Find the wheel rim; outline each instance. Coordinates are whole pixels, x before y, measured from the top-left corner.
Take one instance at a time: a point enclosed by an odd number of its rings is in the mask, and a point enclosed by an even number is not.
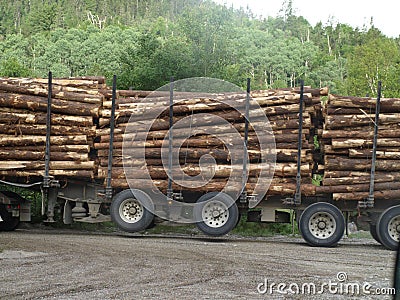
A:
[[[320,239],[327,239],[334,235],[334,234],[336,230],[336,222],[334,218],[330,213],[326,212],[319,212],[312,215],[309,221],[309,229],[312,235],[317,238]]]
[[[394,241],[399,242],[400,238],[399,239],[400,229],[400,215],[398,216],[396,216],[391,219],[388,224],[388,233],[389,235]]]
[[[205,224],[210,227],[214,228],[218,228],[223,226],[228,221],[229,217],[229,211],[227,205],[222,202],[218,201],[208,201],[204,206],[202,210],[202,219]]]
[[[131,198],[133,199],[127,199],[122,202],[119,208],[119,214],[122,219],[126,222],[129,223],[133,223],[137,222],[142,219],[142,218],[144,214],[144,209],[141,203],[136,199]]]

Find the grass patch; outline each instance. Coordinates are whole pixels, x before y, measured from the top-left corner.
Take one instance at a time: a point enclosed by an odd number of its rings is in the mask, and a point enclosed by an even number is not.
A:
[[[373,238],[370,233],[369,231],[365,231],[361,230],[353,233],[349,233],[348,237],[351,238],[364,238],[371,239]]]
[[[116,227],[114,223],[110,221],[109,222],[93,223],[78,222],[74,222],[71,224],[64,224],[61,219],[60,221],[56,221],[55,223],[46,223],[49,227],[57,229],[69,229],[81,231],[94,232],[102,232],[109,233],[114,232],[116,231]]]
[[[170,224],[166,224],[160,223],[162,224],[157,224],[152,228],[146,230],[145,233],[152,234],[186,234],[195,235],[199,233],[198,229],[197,229],[196,225],[192,224],[178,224],[174,223]]]
[[[293,231],[292,224],[284,223],[261,223],[247,222],[247,217],[243,215],[241,219],[236,228],[232,232],[232,233],[244,236],[255,236],[253,237],[259,236],[261,237],[277,235],[285,235],[298,234],[298,228],[295,223],[294,229],[294,233]]]

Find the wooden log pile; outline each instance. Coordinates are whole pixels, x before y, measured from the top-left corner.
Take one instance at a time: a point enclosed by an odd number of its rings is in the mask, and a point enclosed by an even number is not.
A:
[[[94,120],[98,118],[100,110],[104,97],[101,91],[106,88],[104,77],[74,77],[76,78],[53,79],[52,97],[51,136],[50,175],[60,178],[76,177],[89,179],[95,177],[96,170],[95,159],[91,156],[96,130],[96,125]],[[40,177],[44,175],[45,165],[44,161],[46,138],[46,121],[48,90],[48,79],[4,78],[0,78],[0,178],[6,179],[18,177],[22,180],[29,180],[33,177]]]
[[[236,107],[245,108],[245,93],[207,94],[196,94],[177,92],[174,98],[179,100],[174,103],[174,143],[179,144],[174,150],[178,157],[180,166],[171,170],[174,179],[183,174],[189,176],[212,176],[211,181],[199,188],[188,188],[174,183],[174,190],[219,191],[223,189],[231,175],[241,171],[242,165],[236,165],[228,146],[237,144],[242,148],[245,128],[245,119],[242,113],[235,110],[224,101],[233,101]],[[112,179],[112,187],[128,188],[126,177],[133,180],[137,187],[148,186],[147,174],[151,175],[152,183],[165,193],[167,188],[167,174],[162,161],[162,145],[168,149],[168,143],[163,140],[168,137],[169,121],[168,110],[169,92],[125,91],[119,90],[116,102],[116,124],[114,140]],[[254,188],[261,170],[272,167],[261,160],[263,156],[273,153],[277,158],[276,167],[268,195],[294,196],[296,186],[297,154],[299,127],[299,110],[300,88],[256,91],[251,92],[252,101],[250,112],[250,128],[248,145],[249,165],[249,177],[246,187],[251,192]],[[327,89],[313,89],[306,87],[304,93],[304,112],[302,141],[303,145],[301,170],[302,176],[302,190],[305,195],[315,195],[315,188],[311,183],[313,164],[313,146],[314,125],[320,117],[320,96],[329,94]],[[98,153],[100,166],[98,172],[99,178],[106,178],[110,136],[111,97],[109,93],[104,99],[99,121],[100,127],[97,131],[97,138],[94,146]],[[265,154],[260,146],[259,139],[254,129],[263,120],[259,118],[261,112],[267,116],[275,139],[276,149]],[[205,155],[211,155],[217,164],[213,167],[201,169],[201,159]],[[240,133],[240,139],[235,139],[227,130],[223,122],[227,122]],[[160,106],[165,108],[155,119],[146,116]],[[188,119],[192,121],[181,126],[179,122]],[[254,102],[261,107],[258,112],[254,108]],[[196,118],[206,113],[206,117]],[[240,189],[239,183],[236,189]]]
[[[324,109],[325,123],[321,140],[324,157],[324,171],[323,186],[317,187],[317,193],[333,193],[333,200],[363,200],[367,198],[369,193],[373,143],[376,99],[330,95],[327,104]],[[399,176],[400,166],[400,124],[399,120],[400,114],[400,99],[394,99],[382,98],[381,103],[376,156],[375,199],[396,199],[400,194],[400,180]]]

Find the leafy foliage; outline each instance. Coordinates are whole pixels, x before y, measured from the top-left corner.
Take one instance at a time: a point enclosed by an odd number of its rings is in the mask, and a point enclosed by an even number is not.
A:
[[[252,77],[253,89],[285,87],[298,85],[299,79],[304,79],[306,84],[317,87],[329,85],[332,92],[356,95],[375,94],[378,79],[384,82],[384,96],[398,96],[400,68],[399,40],[385,37],[376,27],[358,29],[331,21],[326,24],[319,23],[313,27],[301,16],[296,16],[291,0],[284,0],[280,14],[264,19],[255,19],[250,11],[236,10],[219,5],[209,0],[152,0],[122,1],[66,0],[57,1],[41,0],[20,0],[10,1],[0,0],[0,76],[36,76],[45,77],[50,69],[56,77],[90,75],[103,75],[110,79],[114,73],[118,75],[119,88],[155,89],[167,83],[172,75],[177,79],[204,76],[221,78],[243,87],[246,77]]]

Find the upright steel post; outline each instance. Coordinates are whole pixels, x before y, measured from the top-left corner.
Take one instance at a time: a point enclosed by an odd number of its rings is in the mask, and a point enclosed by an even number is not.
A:
[[[109,144],[108,163],[107,175],[106,186],[106,195],[107,199],[111,199],[112,197],[112,187],[111,183],[112,179],[112,171],[113,149],[113,145],[115,126],[115,122],[116,90],[116,75],[113,76],[112,93],[112,105],[111,110],[110,131],[110,140]]]
[[[51,142],[50,140],[51,136],[51,114],[52,92],[52,74],[51,70],[48,74],[48,94],[47,105],[46,126],[46,138],[45,159],[45,173],[44,177],[43,186],[45,188],[49,188],[50,186],[49,168],[50,160],[50,154],[51,148],[50,150]]]
[[[299,115],[299,124],[298,141],[297,162],[296,188],[296,190],[294,198],[294,204],[299,205],[297,204],[301,204],[301,160],[302,142],[303,122],[303,118],[304,96],[304,82],[305,81],[301,80],[300,94]]]
[[[377,142],[378,136],[379,118],[380,112],[381,90],[381,81],[379,81],[378,84],[378,92],[376,104],[375,115],[374,131],[373,144],[372,158],[371,165],[371,170],[370,181],[369,194],[368,198],[366,202],[366,207],[370,207],[370,208],[374,207],[374,184],[375,178],[376,160]]]
[[[245,121],[244,142],[244,155],[243,160],[242,181],[242,194],[240,200],[242,202],[246,202],[247,198],[246,188],[247,176],[248,154],[248,140],[249,122],[249,118],[250,96],[250,82],[251,84],[250,78],[247,78],[246,100],[245,107]]]
[[[170,86],[169,117],[169,125],[168,146],[169,147],[168,154],[168,180],[167,197],[168,199],[172,199],[173,195],[172,184],[172,166],[173,136],[173,111],[174,83],[174,77],[171,77],[170,82]]]

